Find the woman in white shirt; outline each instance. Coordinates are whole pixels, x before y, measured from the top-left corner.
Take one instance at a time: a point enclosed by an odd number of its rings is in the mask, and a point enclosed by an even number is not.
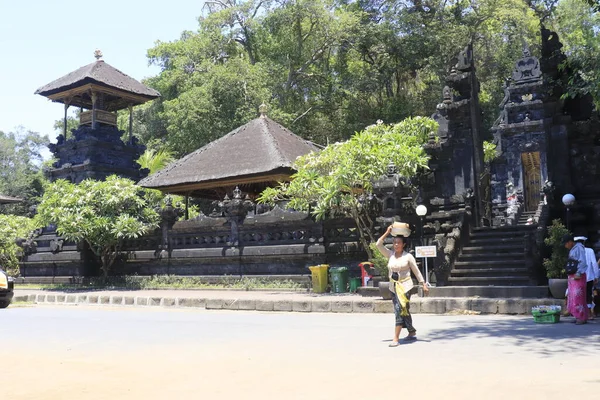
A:
[[[403,236],[395,236],[393,240],[393,251],[386,248],[383,243],[392,230],[391,225],[382,236],[377,240],[377,247],[384,257],[388,258],[388,270],[390,281],[390,290],[393,294],[392,299],[394,304],[395,320],[395,328],[394,337],[390,347],[395,347],[399,345],[399,338],[402,328],[405,327],[408,331],[407,341],[416,340],[416,330],[412,324],[412,317],[410,313],[410,297],[416,290],[412,282],[411,271],[422,285],[426,294],[430,290],[424,283],[424,279],[417,266],[415,258],[405,250],[406,240]]]

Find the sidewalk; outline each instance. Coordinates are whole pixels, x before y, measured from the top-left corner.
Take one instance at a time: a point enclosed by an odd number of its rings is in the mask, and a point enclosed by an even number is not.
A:
[[[15,289],[15,301],[28,301],[40,304],[66,304],[156,307],[165,307],[196,308],[210,310],[230,310],[302,312],[367,313],[393,313],[392,302],[381,298],[365,297],[355,294],[318,294],[306,292],[206,290],[104,290],[100,291],[86,290],[71,291]],[[421,313],[434,314],[456,313],[477,314],[530,314],[532,306],[543,305],[564,305],[564,301],[552,299],[536,299],[514,298],[497,299],[487,298],[439,298],[429,297],[421,298],[416,296],[411,299],[411,312],[417,314]]]

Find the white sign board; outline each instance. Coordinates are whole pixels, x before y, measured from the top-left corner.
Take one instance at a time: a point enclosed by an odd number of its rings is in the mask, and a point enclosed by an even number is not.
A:
[[[415,252],[416,258],[433,258],[437,257],[437,247],[435,246],[416,246],[415,248]]]

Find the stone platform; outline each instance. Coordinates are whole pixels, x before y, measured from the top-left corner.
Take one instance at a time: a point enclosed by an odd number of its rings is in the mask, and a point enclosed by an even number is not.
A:
[[[27,301],[39,304],[150,307],[167,307],[194,308],[210,310],[230,310],[300,312],[366,313],[393,313],[392,301],[352,294],[318,294],[303,292],[193,290],[81,291],[32,290],[16,289],[15,294],[15,301]],[[555,299],[511,298],[443,297],[422,297],[414,296],[411,300],[411,312],[431,314],[459,313],[470,314],[530,314],[532,306],[543,305],[564,305],[564,301]]]

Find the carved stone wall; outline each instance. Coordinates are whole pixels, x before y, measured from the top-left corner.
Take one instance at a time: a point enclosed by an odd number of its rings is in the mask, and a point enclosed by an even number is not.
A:
[[[114,174],[137,181],[145,176],[148,171],[141,171],[139,165],[135,162],[144,151],[145,147],[136,143],[124,143],[121,139],[122,132],[113,126],[100,124],[96,129],[86,126],[81,126],[73,131],[73,137],[66,140],[63,135],[59,135],[56,144],[50,144],[49,148],[57,160],[53,166],[46,173],[50,180],[67,179],[74,183],[78,183],[85,179],[90,178],[100,180]]]
[[[438,122],[439,127],[436,137],[431,137],[426,149],[431,158],[430,166],[433,175],[430,182],[425,182],[422,188],[425,198],[448,198],[454,195],[463,195],[467,190],[475,188],[473,160],[474,148],[472,125],[471,104],[472,82],[479,83],[471,76],[476,73],[472,67],[472,54],[465,49],[459,55],[446,80],[446,85],[443,91],[443,102],[437,105],[437,109],[432,118]]]

